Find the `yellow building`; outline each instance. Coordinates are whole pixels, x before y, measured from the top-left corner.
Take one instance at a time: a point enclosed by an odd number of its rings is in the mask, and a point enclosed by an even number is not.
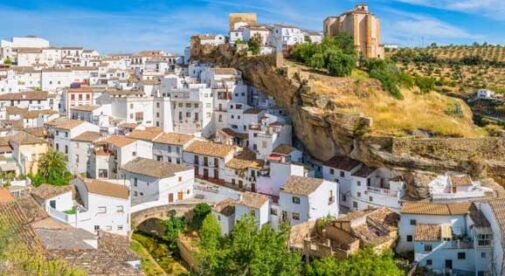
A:
[[[342,32],[346,32],[352,35],[354,39],[354,43],[356,50],[367,58],[384,58],[384,48],[380,45],[381,41],[381,34],[380,21],[374,14],[370,13],[366,4],[357,5],[353,10],[345,12],[338,16],[330,16],[325,19],[323,28],[325,36],[334,36]]]
[[[30,173],[34,173],[34,174],[38,172],[38,162],[41,157],[47,152],[49,148],[47,142],[44,140],[36,137],[25,132],[20,132],[8,140],[12,148],[12,154],[14,158],[17,162],[20,168],[20,174],[25,175]]]

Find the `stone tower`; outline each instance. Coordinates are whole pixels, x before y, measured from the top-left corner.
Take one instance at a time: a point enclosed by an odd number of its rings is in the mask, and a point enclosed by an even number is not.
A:
[[[354,43],[356,50],[367,58],[384,58],[384,48],[380,45],[381,41],[381,36],[380,21],[374,14],[370,13],[366,4],[359,4],[352,10],[345,12],[338,16],[330,16],[325,19],[323,28],[325,36],[334,36],[341,32],[346,32],[352,35],[354,39]]]

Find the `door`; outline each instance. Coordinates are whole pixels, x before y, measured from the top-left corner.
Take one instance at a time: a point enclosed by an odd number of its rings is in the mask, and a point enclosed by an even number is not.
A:
[[[173,198],[173,193],[169,193],[168,197],[169,203],[172,203],[174,199]]]
[[[207,168],[204,168],[203,173],[203,177],[204,179],[208,179],[208,173],[209,175],[208,170]]]
[[[51,200],[50,203],[50,207],[54,209],[56,209],[56,200]]]
[[[251,183],[251,190],[252,192],[256,192],[256,188],[255,183]]]
[[[183,192],[178,192],[178,198],[179,202],[181,200],[183,200]]]
[[[243,184],[242,180],[239,180],[238,183],[239,188],[242,189],[243,188]]]
[[[445,268],[448,269],[452,269],[452,260],[445,260]]]

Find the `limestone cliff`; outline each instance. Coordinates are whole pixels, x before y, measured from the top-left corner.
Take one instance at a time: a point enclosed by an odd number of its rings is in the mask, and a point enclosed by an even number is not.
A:
[[[241,71],[245,81],[275,98],[280,106],[287,110],[293,121],[294,135],[302,142],[309,153],[318,159],[325,161],[338,154],[352,157],[370,166],[383,166],[404,171],[412,176],[411,185],[421,185],[429,175],[426,171],[442,173],[448,170],[465,172],[477,177],[491,176],[505,186],[505,139],[488,137],[480,138],[425,138],[381,136],[367,134],[367,130],[373,122],[361,114],[356,114],[339,112],[339,108],[323,94],[317,93],[298,76],[288,77],[291,73],[281,65],[282,59],[277,56],[247,57],[243,54],[236,53],[226,45],[216,48],[192,45],[192,59],[204,62],[211,62],[223,67],[234,67]],[[419,189],[414,189],[413,197],[423,198],[427,192]],[[370,89],[381,89],[379,85]]]

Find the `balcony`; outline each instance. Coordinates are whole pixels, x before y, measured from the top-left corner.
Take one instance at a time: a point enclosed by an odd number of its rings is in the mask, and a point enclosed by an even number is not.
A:
[[[77,224],[77,223],[91,219],[91,215],[86,208],[82,206],[79,206],[75,209],[69,210],[65,212],[59,211],[55,209],[50,207],[49,210],[49,215],[55,219],[68,224]]]
[[[370,186],[367,187],[367,192],[369,193],[373,193],[378,194],[395,197],[399,196],[397,191],[393,191],[387,188],[382,188]]]

